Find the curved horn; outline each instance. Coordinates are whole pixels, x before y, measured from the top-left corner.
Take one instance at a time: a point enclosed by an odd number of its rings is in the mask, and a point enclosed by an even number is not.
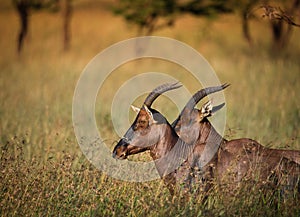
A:
[[[179,82],[175,82],[177,83],[166,83],[161,85],[157,87],[153,90],[152,91],[147,97],[144,102],[144,106],[145,105],[150,108],[155,99],[163,93],[170,90],[176,89],[182,86]]]
[[[190,109],[190,110],[194,108],[197,103],[203,98],[208,95],[222,90],[231,85],[226,83],[220,86],[210,87],[202,89],[194,94],[190,100],[188,102],[185,107],[185,108]]]

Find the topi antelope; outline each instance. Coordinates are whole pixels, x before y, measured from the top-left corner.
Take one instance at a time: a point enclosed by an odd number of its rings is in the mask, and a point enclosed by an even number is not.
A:
[[[176,185],[185,183],[185,180],[190,171],[191,159],[193,158],[191,155],[193,151],[194,145],[186,143],[178,137],[175,131],[164,117],[157,111],[150,108],[154,100],[161,94],[166,91],[180,87],[177,83],[169,85],[169,84],[162,85],[152,91],[146,99],[141,109],[133,107],[133,108],[138,114],[134,122],[124,136],[115,147],[113,151],[113,157],[119,159],[126,159],[128,156],[149,150],[151,156],[155,162],[157,170],[172,194],[174,193]],[[221,90],[225,87],[218,87],[207,89],[207,94],[213,93]]]
[[[300,194],[300,151],[292,150],[269,149],[264,147],[257,142],[253,140],[245,138],[228,141],[218,134],[207,118],[223,106],[223,104],[213,108],[210,101],[204,104],[200,110],[194,108],[196,104],[210,92],[210,90],[218,87],[212,87],[201,90],[194,94],[172,125],[180,137],[187,143],[195,145],[192,162],[191,169],[195,173],[195,168],[200,169],[202,174],[208,174],[208,177],[217,177],[220,181],[230,172],[234,182],[239,182],[244,179],[248,179],[254,176],[263,181],[269,180],[271,176],[282,183],[276,183],[283,185],[298,186],[298,191]],[[193,173],[190,173],[188,180],[189,184],[195,180]],[[218,88],[225,88],[229,85],[225,84]]]
[[[264,180],[274,173],[278,176],[283,175],[276,171],[285,169],[293,174],[289,174],[288,184],[296,185],[299,181],[299,165],[292,160],[297,158],[297,152],[272,149],[266,149],[256,142],[249,139],[241,139],[229,141],[222,138],[214,129],[207,119],[214,112],[221,108],[223,105],[212,107],[210,103],[205,104],[200,111],[194,108],[198,101],[208,94],[222,90],[229,85],[223,85],[218,87],[213,87],[204,89],[196,93],[183,110],[178,118],[174,121],[173,126],[188,143],[179,138],[175,131],[163,116],[157,111],[148,107],[161,93],[168,90],[167,88],[157,94],[150,93],[141,109],[134,108],[138,113],[134,122],[125,135],[119,142],[114,149],[113,156],[119,159],[126,159],[128,155],[136,154],[144,151],[149,150],[151,157],[155,160],[156,168],[172,194],[176,191],[177,184],[186,184],[195,179],[189,174],[197,168],[200,168],[202,175],[200,181],[216,178],[222,179],[228,170],[233,171],[235,180],[242,180],[252,168],[254,169],[253,165],[260,165],[260,179]],[[218,154],[213,153],[212,159],[206,157],[210,154],[214,148]],[[205,185],[207,191],[211,185]],[[209,159],[209,165],[204,162]]]

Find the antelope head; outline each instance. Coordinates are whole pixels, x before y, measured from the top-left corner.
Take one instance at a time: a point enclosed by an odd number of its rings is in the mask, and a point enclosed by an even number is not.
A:
[[[147,97],[142,108],[139,108],[132,106],[132,109],[138,114],[135,120],[123,137],[118,143],[115,147],[113,151],[113,157],[119,159],[126,159],[127,156],[135,154],[149,150],[158,142],[160,136],[163,132],[163,124],[167,123],[166,119],[157,111],[150,108],[150,107],[155,99],[164,92],[181,87],[177,82],[173,84],[164,84],[159,86],[152,91]]]
[[[199,109],[194,108],[197,103],[206,96],[215,92],[221,91],[230,85],[224,83],[223,85],[214,87],[209,87],[196,92],[193,96],[188,102],[178,117],[172,124],[172,126],[175,130],[178,135],[187,143],[192,144],[201,136],[202,125],[207,121],[207,118],[211,116],[225,105],[225,102],[217,106],[213,106],[211,100],[206,103]]]
[[[113,151],[113,157],[119,159],[126,159],[130,155],[136,154],[147,150],[151,150],[155,144],[157,144],[161,137],[164,133],[164,126],[167,122],[166,120],[160,113],[153,109],[149,109],[145,104],[141,109],[134,107],[134,109],[138,112],[137,116],[135,120],[122,139],[117,144]]]

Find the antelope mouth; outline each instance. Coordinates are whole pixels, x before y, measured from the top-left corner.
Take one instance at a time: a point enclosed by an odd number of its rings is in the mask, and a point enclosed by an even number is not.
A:
[[[114,159],[123,160],[127,158],[128,152],[128,144],[126,139],[122,138],[115,147],[113,151],[112,156]]]
[[[113,154],[113,158],[119,160],[123,160],[127,159],[127,157],[126,153],[123,153],[118,155],[114,153]]]

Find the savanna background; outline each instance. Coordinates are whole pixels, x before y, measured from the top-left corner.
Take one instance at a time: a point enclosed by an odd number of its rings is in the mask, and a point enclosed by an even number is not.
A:
[[[185,205],[172,198],[160,180],[142,183],[133,183],[116,180],[96,169],[83,155],[76,140],[72,124],[72,100],[75,87],[81,73],[88,62],[97,54],[114,43],[136,36],[149,34],[174,38],[192,46],[206,58],[215,70],[222,83],[227,82],[232,85],[224,92],[227,105],[226,138],[250,137],[269,147],[300,150],[299,126],[300,118],[300,103],[299,99],[300,79],[300,27],[290,25],[285,19],[280,23],[282,34],[288,34],[287,39],[278,39],[274,22],[281,22],[269,18],[261,6],[265,4],[280,7],[291,14],[294,22],[300,21],[299,1],[236,1],[228,1],[228,6],[222,1],[196,1],[177,1],[182,4],[194,2],[191,6],[181,10],[157,12],[158,16],[154,23],[146,24],[136,19],[128,15],[128,8],[132,7],[146,15],[161,8],[159,4],[152,7],[151,3],[160,1],[126,1],[77,0],[69,1],[71,9],[68,27],[63,26],[65,16],[62,7],[42,6],[46,1],[42,1],[29,10],[28,30],[20,49],[17,38],[20,30],[20,19],[15,6],[19,1],[3,0],[0,4],[0,145],[1,149],[0,172],[0,216],[202,216],[300,216],[299,202],[295,199],[287,201],[278,199],[279,195],[275,192],[268,194],[261,194],[251,185],[243,191],[237,192],[233,198],[226,198],[215,188],[205,202],[195,198]],[[112,149],[118,137],[113,128],[110,117],[110,107],[112,98],[122,83],[133,76],[150,70],[167,73],[182,82],[192,93],[201,88],[200,84],[196,81],[183,69],[170,63],[156,62],[152,60],[139,60],[124,65],[112,73],[100,90],[96,106],[97,126]],[[167,116],[171,123],[178,113],[170,101],[163,97],[152,106]],[[221,9],[204,7],[207,2],[218,2],[222,5]],[[134,104],[140,105],[145,96],[141,96]],[[69,32],[66,39],[64,33],[65,27]],[[196,14],[191,8],[200,8]],[[145,2],[151,6],[140,7]],[[243,32],[243,27],[249,29]],[[246,21],[248,25],[241,25]]]

